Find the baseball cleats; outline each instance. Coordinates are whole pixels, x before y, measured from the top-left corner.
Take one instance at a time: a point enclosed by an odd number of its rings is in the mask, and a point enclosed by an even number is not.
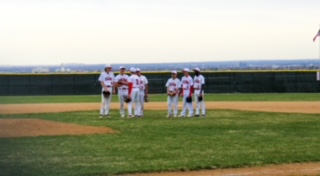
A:
[[[195,117],[200,117],[200,115],[198,114],[196,114]]]
[[[165,117],[169,118],[172,117],[172,114],[169,114]]]
[[[206,117],[206,114],[203,114],[202,117]]]
[[[100,119],[103,118],[103,115],[100,114],[99,117]]]
[[[121,118],[124,118],[125,116],[126,115],[121,115]]]
[[[185,115],[180,115],[177,117],[185,117]]]

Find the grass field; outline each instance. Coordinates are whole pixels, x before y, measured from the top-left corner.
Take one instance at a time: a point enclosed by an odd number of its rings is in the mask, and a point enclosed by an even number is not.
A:
[[[207,94],[205,97],[206,101],[320,101],[320,93],[291,93],[281,94],[273,93],[267,94],[263,93],[255,94],[250,94],[247,93],[243,94]],[[78,95],[74,96],[0,96],[0,104],[6,104],[27,103],[65,103],[88,102],[100,102],[101,100],[100,95]],[[163,94],[156,95],[150,95],[150,101],[158,101],[162,102],[167,100],[167,96]],[[119,101],[117,95],[113,95],[113,103]]]
[[[166,111],[148,111],[146,117],[142,119],[122,119],[118,118],[104,119],[98,119],[96,111],[64,113],[30,114],[26,115],[0,115],[0,119],[11,118],[35,118],[77,124],[93,126],[106,126],[121,132],[116,134],[72,136],[30,137],[18,138],[0,138],[0,175],[86,175],[108,175],[143,172],[210,169],[252,166],[271,164],[320,161],[320,121],[319,114],[296,114],[214,110],[208,110],[206,118],[165,119]],[[207,96],[217,101],[231,101],[236,96],[244,101],[314,101],[319,100],[319,94],[258,94],[236,94],[220,94]],[[34,100],[38,98],[43,102],[50,102],[51,96],[25,99],[19,103],[41,103]],[[77,100],[87,102],[93,99],[99,98],[99,96],[82,96]],[[69,102],[67,96],[63,96],[63,100],[56,97],[56,102]],[[10,100],[1,103],[18,103],[12,96]],[[110,113],[116,118],[119,111],[115,110]],[[163,96],[153,96],[160,101],[164,101]]]

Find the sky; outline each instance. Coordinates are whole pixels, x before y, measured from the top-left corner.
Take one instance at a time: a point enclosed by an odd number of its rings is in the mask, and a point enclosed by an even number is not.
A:
[[[0,65],[59,65],[63,63],[101,64],[110,63],[151,63],[244,60],[272,60],[315,59],[319,58],[319,37],[316,43],[312,41],[320,26],[320,0],[314,0],[45,0],[0,0]]]

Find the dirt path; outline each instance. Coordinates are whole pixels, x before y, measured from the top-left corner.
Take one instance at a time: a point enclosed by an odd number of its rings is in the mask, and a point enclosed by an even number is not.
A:
[[[0,119],[0,138],[24,137],[46,136],[67,135],[74,135],[97,134],[103,134],[116,133],[116,131],[110,128],[104,127],[99,127],[85,126],[74,124],[70,124],[66,123],[49,121],[45,120],[37,119]]]
[[[160,173],[138,174],[134,174],[130,176],[315,176],[320,175],[320,163],[318,162],[316,163],[306,163],[292,164],[272,165],[260,167],[239,168],[235,169],[227,169],[207,170],[199,171],[179,172],[168,172]]]
[[[252,111],[275,112],[300,113],[320,114],[320,102],[206,102],[207,109],[226,109],[243,110]],[[35,113],[58,112],[84,111],[95,110],[99,110],[100,106],[100,103],[50,103],[46,104],[8,104],[0,105],[0,114],[18,114]],[[150,102],[145,104],[145,109],[150,110],[166,110],[167,106],[165,102]],[[120,104],[116,103],[112,103],[111,106],[112,109],[118,109]]]

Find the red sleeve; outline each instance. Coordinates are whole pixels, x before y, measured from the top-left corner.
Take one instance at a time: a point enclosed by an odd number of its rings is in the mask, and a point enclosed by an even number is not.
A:
[[[130,97],[132,90],[132,83],[130,82],[128,86],[128,94]]]
[[[194,89],[192,85],[190,88],[190,95],[191,97],[193,92],[194,94]]]

